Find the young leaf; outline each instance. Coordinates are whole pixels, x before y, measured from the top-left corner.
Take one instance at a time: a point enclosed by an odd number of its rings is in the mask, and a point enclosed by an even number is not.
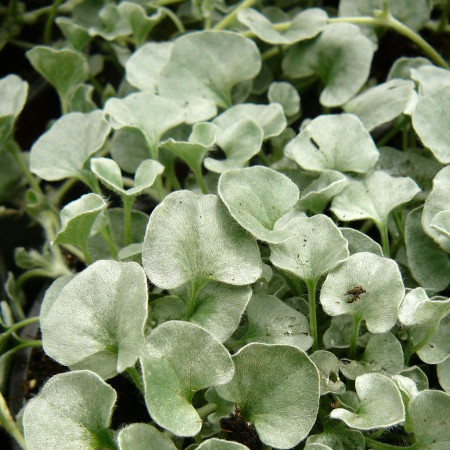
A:
[[[191,402],[195,393],[199,390],[229,382],[234,373],[234,365],[228,352],[210,333],[198,326],[187,322],[169,321],[156,328],[147,339],[141,355],[141,360],[145,389],[145,400],[150,414],[155,422],[178,436],[194,436],[200,431],[202,422]]]
[[[28,91],[28,83],[24,81],[16,75],[10,74],[0,80],[0,145],[8,136],[12,130],[16,119],[24,107]]]
[[[349,255],[347,242],[331,219],[321,214],[306,219],[298,218],[292,220],[282,229],[296,234],[281,244],[271,245],[270,261],[278,268],[289,271],[305,281],[317,280],[347,259]]]
[[[355,381],[355,388],[361,403],[357,411],[354,413],[342,408],[338,408],[331,411],[330,417],[344,421],[349,427],[361,430],[371,430],[379,428],[391,427],[404,421],[405,417],[405,411],[401,394],[397,386],[389,377],[376,373],[371,373],[358,376]]]
[[[294,116],[300,112],[300,96],[296,88],[291,84],[287,82],[274,82],[270,84],[267,94],[270,103],[280,103],[286,116],[290,117]]]
[[[340,266],[332,272],[328,274],[322,287],[320,295],[320,301],[325,312],[333,317],[344,314],[349,314],[358,320],[365,319],[368,330],[373,333],[383,333],[389,331],[394,325],[397,319],[397,309],[404,296],[404,288],[402,278],[398,266],[393,260],[362,251],[351,256]],[[356,287],[360,287],[365,291],[355,300],[349,292]]]
[[[55,375],[44,386],[39,394],[26,405],[23,417],[24,434],[27,449],[34,450],[58,450],[62,448],[116,448],[112,432],[108,430],[110,424],[113,407],[117,397],[116,392],[95,373],[86,370],[82,370]]]
[[[320,104],[329,107],[336,107],[348,102],[361,88],[368,78],[374,49],[371,41],[363,35],[356,25],[346,23],[328,24],[317,38],[298,43],[290,47],[283,61],[282,67],[287,76],[294,78],[302,78],[316,75],[321,79],[325,86],[320,96]]]
[[[135,449],[144,450],[176,450],[176,446],[169,438],[152,426],[144,423],[134,423],[120,430],[117,437],[120,450],[137,450]]]
[[[87,114],[77,113],[66,114],[54,123],[52,127],[37,140],[31,149],[30,158],[30,170],[41,178],[51,182],[67,178],[82,176],[83,167],[87,160],[102,147],[110,131],[110,127],[103,117],[103,113],[97,110]]]
[[[311,8],[303,11],[296,15],[292,20],[289,27],[285,30],[279,31],[274,28],[272,22],[262,14],[252,8],[248,8],[239,12],[237,17],[239,21],[250,29],[259,39],[270,44],[283,44],[290,45],[300,41],[313,38],[323,30],[326,26],[328,16],[324,10],[317,8]]]
[[[216,387],[218,394],[225,399],[237,403],[240,409],[240,413],[245,420],[253,423],[262,442],[268,445],[281,449],[291,448],[296,445],[307,436],[316,420],[319,403],[319,375],[316,367],[304,352],[297,348],[285,345],[271,345],[254,343],[245,346],[236,353],[233,357],[236,369],[233,379],[227,385]]]
[[[191,123],[207,119],[216,115],[216,107],[227,108],[231,106],[231,88],[242,81],[254,78],[261,69],[261,56],[255,43],[249,39],[243,37],[236,33],[223,31],[203,31],[186,34],[175,40],[169,61],[163,68],[159,74],[158,85],[160,95],[173,99],[181,104],[187,103],[188,115],[187,122]]]
[[[78,84],[84,82],[89,76],[89,69],[86,57],[82,53],[69,49],[65,49],[57,50],[50,47],[40,46],[35,46],[25,54],[36,71],[40,73],[57,91],[62,103],[64,111],[64,106],[67,102],[70,91]]]
[[[235,442],[222,440],[222,439],[213,438],[205,441],[196,448],[202,450],[248,450],[248,447],[242,444]]]
[[[114,261],[98,261],[80,273],[65,285],[52,305],[41,318],[41,325],[43,346],[47,354],[62,364],[69,366],[73,369],[88,368],[106,379],[124,371],[127,367],[133,367],[140,354],[141,348],[144,342],[144,327],[147,315],[147,286],[145,274],[137,263],[121,263]]]
[[[339,378],[339,366],[340,368],[339,360],[333,353],[323,350],[318,350],[311,355],[310,357],[319,370],[320,382],[320,394],[322,396],[328,393],[334,393],[338,394],[344,392],[346,388],[344,383]]]
[[[151,216],[144,241],[143,256],[143,265],[152,283],[164,289],[176,288],[188,282],[200,285],[208,279],[235,285],[251,284],[261,276],[261,259],[256,241],[234,222],[219,199],[215,195],[199,196],[189,191],[177,191],[169,195],[154,210]]]
[[[331,317],[331,324],[329,328],[324,332],[323,339],[324,345],[326,349],[335,348],[348,348],[350,345],[351,338],[354,325],[354,318],[350,315],[342,315],[338,316]]]
[[[78,24],[72,19],[65,17],[56,17],[55,22],[60,29],[65,38],[70,42],[75,49],[79,51],[83,51],[84,47],[90,42],[92,38],[89,34],[86,29]]]
[[[351,228],[343,227],[339,229],[344,237],[348,242],[349,251],[351,255],[360,252],[369,252],[379,256],[383,256],[383,254],[381,246],[367,235],[363,233],[358,230]]]
[[[358,118],[351,114],[341,114],[339,115],[322,115],[311,121],[294,140],[290,141],[285,150],[291,159],[293,159],[305,170],[320,172],[328,169],[345,172],[367,173],[375,164],[379,155],[378,151],[370,135]]]
[[[293,233],[287,230],[274,230],[274,225],[277,220],[286,213],[297,203],[299,196],[299,191],[296,185],[286,176],[272,169],[261,166],[254,166],[244,169],[230,170],[222,174],[219,179],[218,188],[219,195],[234,219],[257,239],[266,242],[275,244],[280,243],[293,236]]]
[[[447,107],[450,102],[450,85],[425,96],[420,97],[412,117],[412,123],[415,130],[423,143],[433,154],[438,161],[443,164],[450,164],[450,128],[447,126],[450,121],[450,108]]]
[[[380,125],[393,120],[405,111],[409,101],[414,91],[414,83],[410,81],[397,79],[394,79],[369,89],[346,103],[343,108],[346,112],[357,115],[367,130],[370,131]]]

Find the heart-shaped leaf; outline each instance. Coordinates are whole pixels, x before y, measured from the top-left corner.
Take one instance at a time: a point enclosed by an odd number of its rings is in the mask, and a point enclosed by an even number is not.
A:
[[[343,392],[346,388],[344,383],[339,378],[339,366],[340,368],[339,360],[333,353],[323,350],[318,350],[311,355],[311,359],[317,367],[319,371],[320,381],[320,392],[322,396],[328,393],[334,393],[338,394]]]
[[[152,426],[144,423],[135,423],[133,424],[121,429],[118,434],[117,438],[120,450],[137,450],[135,449],[144,450],[176,450],[176,446],[169,438]]]
[[[60,29],[65,38],[69,41],[76,50],[82,51],[92,38],[89,34],[85,28],[78,24],[72,19],[65,17],[56,17],[55,22]]]
[[[215,195],[199,196],[189,191],[178,191],[169,195],[154,210],[150,218],[144,242],[143,255],[143,265],[151,281],[161,288],[172,289],[189,282],[199,285],[208,279],[235,285],[251,284],[261,276],[261,259],[256,241],[237,225],[229,215],[225,207]]]
[[[319,375],[316,367],[304,352],[295,347],[283,345],[271,345],[254,343],[245,346],[232,357],[236,368],[234,378],[227,384],[216,388],[219,395],[225,399],[237,403],[240,409],[240,413],[244,419],[254,424],[261,441],[267,445],[282,449],[290,448],[296,445],[307,436],[316,420],[319,403]]]
[[[141,355],[141,360],[145,389],[145,400],[149,411],[154,421],[159,425],[179,436],[194,436],[200,431],[202,423],[200,417],[191,403],[195,392],[208,387],[220,385],[229,382],[234,373],[234,366],[228,351],[210,333],[198,326],[187,322],[169,321],[156,328],[147,339]]]
[[[320,295],[320,301],[325,312],[333,317],[344,314],[349,314],[358,320],[365,320],[368,330],[373,333],[383,333],[389,331],[394,325],[397,319],[397,310],[404,296],[404,288],[402,278],[398,266],[393,260],[362,251],[351,256],[345,262],[332,272],[328,274],[322,287]],[[355,299],[349,292],[356,288],[362,288],[363,292]]]
[[[379,155],[375,145],[370,135],[356,115],[348,114],[341,114],[339,115],[323,115],[316,118],[303,128],[299,135],[287,145],[286,151],[290,158],[295,160],[303,169],[312,171],[321,172],[328,169],[344,172],[351,172],[364,173],[370,170],[375,164]]]
[[[404,112],[414,91],[414,83],[408,80],[394,79],[369,89],[351,100],[344,107],[344,111],[357,115],[367,130],[371,131],[378,126],[390,121],[394,119]]]
[[[298,218],[292,220],[282,229],[296,234],[281,244],[271,245],[270,261],[278,268],[289,271],[305,281],[317,280],[347,259],[349,255],[347,242],[332,220],[324,215],[320,214],[309,218]]]
[[[249,168],[227,171],[220,176],[218,186],[218,193],[234,219],[257,239],[270,243],[280,243],[293,236],[293,233],[286,230],[274,230],[275,222],[297,203],[299,196],[299,191],[296,185],[286,176],[272,169],[261,166],[254,166]]]
[[[26,405],[23,417],[24,434],[27,449],[33,450],[71,448],[116,448],[112,432],[108,430],[115,401],[117,397],[116,392],[95,373],[85,370],[57,374],[49,380],[35,398]]]
[[[389,377],[376,373],[371,373],[358,376],[355,381],[355,388],[361,403],[358,409],[355,413],[342,408],[338,408],[331,411],[330,417],[344,421],[349,427],[361,430],[369,430],[393,426],[404,421],[405,417],[405,411],[400,391],[396,385]]]
[[[182,104],[187,104],[188,113],[187,122],[191,123],[201,120],[205,120],[216,115],[216,106],[226,108],[231,107],[231,88],[240,82],[252,79],[257,75],[261,67],[261,58],[258,48],[254,42],[235,33],[222,31],[203,31],[186,34],[174,41],[174,45],[168,62],[159,73],[158,86],[160,95],[173,99]]]
[[[272,22],[262,14],[251,8],[239,11],[237,18],[240,22],[246,26],[260,39],[265,42],[272,44],[285,44],[290,45],[297,42],[315,37],[318,34],[326,27],[328,16],[324,10],[317,8],[311,8],[303,11],[296,15],[289,24],[287,30],[279,31],[275,29]]]
[[[291,84],[287,82],[274,82],[270,84],[267,94],[268,98],[271,103],[280,103],[286,116],[290,117],[294,116],[300,112],[300,96],[296,88]]]
[[[321,79],[325,86],[320,96],[321,104],[328,107],[340,106],[350,100],[361,88],[368,78],[374,49],[371,41],[363,35],[356,25],[345,23],[328,24],[317,38],[298,43],[290,47],[283,61],[283,71],[291,78],[302,78],[316,75]]]
[[[446,86],[428,95],[419,98],[419,100],[412,116],[412,123],[415,130],[423,143],[433,154],[438,161],[443,164],[450,164],[450,131],[447,125],[450,121],[450,109],[448,106],[450,103],[450,86]]]
[[[77,113],[70,113],[63,116],[53,124],[53,126],[36,141],[31,149],[30,158],[30,170],[41,178],[50,182],[73,177],[82,177],[82,172],[84,165],[89,158],[102,147],[110,131],[110,127],[103,117],[103,113],[97,110],[87,114]]]
[[[137,263],[121,263],[114,261],[97,261],[79,274],[66,284],[50,308],[44,308],[45,314],[40,316],[43,346],[47,354],[62,364],[69,366],[73,369],[88,368],[106,379],[124,371],[127,367],[133,367],[140,354],[141,348],[144,342],[144,327],[147,315],[147,286],[145,274]]]

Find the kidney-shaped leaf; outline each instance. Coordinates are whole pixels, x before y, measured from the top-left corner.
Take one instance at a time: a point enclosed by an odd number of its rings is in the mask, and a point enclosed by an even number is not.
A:
[[[177,450],[175,444],[166,436],[159,431],[154,427],[150,425],[142,423],[135,423],[120,430],[117,438],[120,450]]]
[[[66,114],[54,123],[52,127],[37,140],[31,149],[30,158],[30,170],[41,178],[51,182],[67,178],[79,176],[86,161],[97,151],[102,147],[110,131],[110,127],[103,117],[103,113],[97,110],[87,114],[79,113]]]
[[[145,274],[140,266],[133,262],[127,263],[108,260],[95,262],[67,283],[61,291],[51,307],[46,309],[46,313],[40,316],[43,345],[45,352],[60,363],[73,369],[88,368],[106,379],[124,371],[126,368],[134,366],[139,356],[144,340],[144,327],[147,316],[147,284]]]
[[[44,386],[37,397],[30,401],[26,406],[23,417],[24,432],[27,449],[34,450],[59,450],[63,448],[114,448],[115,444],[112,434],[107,430],[110,424],[112,412],[117,396],[115,391],[96,374],[90,371],[82,370],[55,375]]]
[[[324,10],[317,8],[311,8],[301,12],[294,17],[290,23],[289,27],[285,30],[281,31],[276,30],[270,20],[256,10],[250,8],[238,12],[238,20],[247,27],[260,39],[265,42],[272,44],[285,44],[289,45],[303,40],[313,38],[325,28],[327,23],[327,14]]]
[[[358,409],[355,413],[342,408],[335,409],[331,412],[330,417],[344,421],[348,427],[363,430],[370,430],[378,428],[391,427],[404,421],[405,417],[405,412],[401,394],[397,386],[389,377],[376,373],[362,375],[356,378],[355,383],[355,388],[360,400],[360,405]]]
[[[178,436],[194,436],[201,430],[202,420],[191,403],[195,392],[208,387],[220,385],[230,381],[234,373],[234,367],[229,353],[211,334],[199,326],[187,322],[171,321],[163,324],[156,328],[147,339],[141,355],[141,360],[145,389],[145,400],[150,414],[155,422]]]
[[[295,78],[301,78],[315,75],[319,77],[326,86],[320,96],[321,104],[328,107],[340,106],[350,100],[361,88],[368,78],[373,54],[373,43],[363,35],[356,25],[346,23],[328,24],[317,38],[296,44],[290,47],[283,62],[283,69],[288,76]]]
[[[188,103],[187,107],[190,111],[188,122],[208,119],[216,114],[216,105],[223,108],[231,107],[231,91],[232,87],[242,81],[252,79],[259,73],[261,66],[261,58],[258,48],[254,42],[233,32],[221,31],[203,31],[186,34],[175,41],[168,63],[164,66],[159,75],[158,84],[160,95],[171,98],[180,103]],[[207,109],[201,108],[199,116],[198,109],[198,103]]]
[[[286,176],[272,169],[260,165],[247,168],[227,171],[220,176],[218,186],[218,192],[233,218],[256,238],[262,241],[270,243],[280,243],[293,236],[293,233],[287,230],[274,230],[274,225],[277,220],[291,209],[297,203],[299,196],[299,191],[296,185]]]
[[[397,319],[397,309],[404,296],[404,288],[401,274],[395,261],[366,252],[360,252],[349,257],[343,264],[328,275],[322,287],[320,295],[320,301],[325,312],[333,317],[344,314],[350,314],[358,320],[365,319],[368,330],[373,333],[383,333],[389,331],[394,325]],[[358,287],[364,290],[356,300],[348,292]]]
[[[283,229],[296,235],[280,244],[271,245],[271,251],[270,260],[276,267],[293,273],[305,281],[317,280],[348,258],[349,254],[347,242],[333,221],[325,215],[320,214],[309,218],[297,218],[290,221]]]
[[[216,195],[199,196],[189,191],[178,191],[169,195],[154,210],[149,221],[143,247],[143,265],[151,281],[159,287],[167,289],[175,288],[189,282],[201,284],[208,279],[235,285],[244,285],[254,283],[261,275],[262,265],[258,247],[255,240],[246,233],[229,215],[225,207]]]
[[[235,402],[239,406],[242,417],[249,422],[253,423],[262,442],[268,445],[281,449],[285,449],[293,447],[306,437],[315,422],[318,410],[320,393],[319,388],[319,375],[316,367],[304,352],[295,347],[283,345],[271,345],[254,343],[246,346],[233,356],[236,369],[233,379],[227,384],[216,388],[219,395],[227,400]]]
[[[370,135],[356,115],[348,114],[341,114],[339,115],[322,115],[313,120],[302,130],[298,136],[287,145],[286,152],[305,170],[321,172],[328,169],[343,172],[350,172],[365,173],[375,165],[379,155],[378,151]]]

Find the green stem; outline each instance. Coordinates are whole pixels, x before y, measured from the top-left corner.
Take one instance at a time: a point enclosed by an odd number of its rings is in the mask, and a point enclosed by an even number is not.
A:
[[[2,337],[6,337],[18,330],[32,324],[39,322],[39,318],[38,316],[36,317],[28,318],[16,323],[9,327],[6,331],[1,334]]]
[[[394,211],[392,214],[400,239],[404,244],[405,242],[405,237],[403,225],[402,220],[402,216],[401,218],[402,213],[399,209],[398,211]]]
[[[264,165],[268,167],[270,165],[268,160],[263,150],[261,149],[258,155]]]
[[[7,42],[10,44],[14,45],[17,47],[27,50],[31,49],[36,45],[22,40],[12,38],[8,38]]]
[[[389,13],[382,11],[375,17],[346,17],[332,18],[328,19],[328,23],[352,23],[358,25],[367,25],[377,27],[385,27],[390,28],[409,39],[421,48],[424,54],[427,56],[438,65],[444,68],[448,68],[448,64],[435,49],[428,44],[421,36],[396,19]]]
[[[191,282],[189,289],[189,290],[186,313],[186,320],[189,321],[193,314],[194,313],[196,296],[197,290],[198,288],[197,283],[195,280]]]
[[[201,167],[193,169],[193,172],[196,179],[203,194],[208,194],[209,192],[204,180],[202,172]]]
[[[42,341],[40,340],[20,340],[21,343],[1,355],[2,358],[6,359],[11,355],[15,353],[20,350],[27,348],[41,348],[42,346]]]
[[[17,278],[14,288],[14,292],[17,296],[27,280],[38,277],[54,278],[55,274],[47,269],[39,268],[34,268],[25,272]]]
[[[314,342],[312,348],[312,352],[318,350],[318,331],[317,327],[316,306],[316,294],[317,280],[313,279],[314,280],[306,280],[306,283],[308,291],[309,314],[310,326],[310,331],[312,338],[313,336]]]
[[[210,414],[217,410],[217,405],[212,403],[209,403],[201,407],[196,410],[198,414],[202,419],[206,417]]]
[[[401,450],[410,450],[418,448],[417,444],[407,447],[401,447],[397,446],[379,442],[375,440],[365,437],[365,441],[367,448],[372,448],[376,450],[398,450],[401,448]]]
[[[51,42],[51,37],[54,20],[56,15],[58,11],[59,6],[62,4],[63,0],[54,0],[53,4],[51,7],[45,26],[43,39],[45,44],[49,45]]]
[[[50,13],[54,5],[49,5],[51,6],[46,6],[32,11],[26,12],[23,16],[23,22],[27,24],[32,24],[38,20],[40,16],[45,15]],[[67,14],[72,12],[73,8],[76,4],[76,2],[70,0],[57,8],[57,12],[63,14]]]
[[[71,178],[62,183],[61,185],[51,200],[53,205],[54,204],[58,208],[62,200],[68,191],[76,184],[78,180],[75,178]]]
[[[10,413],[9,409],[5,400],[1,392],[0,393],[0,424],[9,434],[13,436],[16,441],[22,449],[26,449],[26,447],[23,435],[20,430]]]
[[[404,129],[404,127],[409,120],[406,116],[405,116],[394,125],[377,143],[377,147],[381,147],[388,143],[400,130]]]
[[[404,355],[405,365],[408,365],[411,357],[414,354],[428,343],[434,334],[435,330],[433,329],[429,331],[428,331],[424,339],[422,339],[419,343],[415,345],[410,341],[409,340],[408,344],[405,349]]]
[[[378,229],[380,233],[383,252],[385,257],[390,257],[389,239],[388,235],[387,222],[386,220],[386,223],[380,224],[376,224]]]
[[[131,209],[133,204],[135,200],[135,196],[129,196],[123,195],[122,198],[124,209],[124,238],[125,246],[131,244]]]
[[[354,325],[351,338],[349,353],[349,359],[353,359],[354,360],[356,356],[357,345],[359,333],[360,328],[361,320],[360,318],[354,317]]]
[[[180,34],[182,34],[186,32],[184,25],[175,13],[169,9],[164,7],[160,7],[160,8],[172,21]]]
[[[216,30],[220,30],[225,28],[234,20],[238,13],[240,11],[247,8],[251,7],[256,1],[257,0],[244,0],[241,4],[230,13],[223,18],[219,23],[215,25],[213,29]]]
[[[144,393],[144,389],[142,377],[141,373],[134,367],[130,367],[128,368],[127,369],[127,373],[129,377],[133,382],[142,394]]]

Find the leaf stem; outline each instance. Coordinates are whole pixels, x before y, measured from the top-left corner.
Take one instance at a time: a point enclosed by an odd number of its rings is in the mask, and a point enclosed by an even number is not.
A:
[[[351,338],[350,344],[349,355],[349,359],[355,359],[356,355],[358,337],[359,335],[360,325],[362,320],[360,318],[354,317],[354,325]]]
[[[210,414],[217,410],[217,405],[213,403],[209,403],[201,407],[196,410],[199,415],[202,419],[206,417]]]
[[[6,402],[1,392],[0,393],[0,424],[7,432],[13,436],[22,449],[26,449],[26,447],[23,434],[21,432],[18,426],[12,417]]]
[[[6,337],[18,330],[32,324],[39,322],[39,316],[35,316],[37,317],[28,318],[14,324],[7,328],[7,330],[1,334],[2,337]]]
[[[29,270],[20,275],[16,281],[14,288],[14,295],[18,295],[23,285],[30,279],[37,277],[41,277],[54,278],[55,274],[48,270],[43,268],[35,268],[30,270]]]
[[[396,19],[388,12],[384,11],[376,13],[375,17],[347,17],[329,18],[327,23],[350,23],[358,25],[367,25],[377,27],[385,27],[390,28],[409,39],[421,48],[424,54],[426,55],[434,62],[438,65],[444,68],[448,68],[448,64],[435,49],[428,44],[420,35],[412,30],[404,24]]]
[[[381,147],[385,145],[401,130],[402,130],[409,120],[409,118],[405,116],[395,124],[380,140],[376,143],[377,147]]]
[[[202,172],[201,167],[197,168],[194,169],[196,170],[193,169],[194,174],[198,183],[203,194],[208,194],[209,192],[204,180]]]
[[[239,12],[240,11],[247,8],[251,7],[256,1],[257,0],[244,0],[240,5],[236,7],[233,11],[224,17],[220,22],[215,25],[213,29],[216,30],[220,30],[226,28],[235,18]]]
[[[49,45],[51,42],[51,37],[54,19],[58,11],[59,6],[62,4],[63,0],[54,0],[53,5],[52,5],[45,25],[44,34],[43,40],[46,45]]]
[[[124,210],[124,239],[125,247],[131,243],[131,209],[133,204],[135,200],[134,196],[123,195],[122,198]]]
[[[401,447],[384,443],[379,442],[375,440],[369,438],[365,436],[365,442],[368,448],[372,448],[376,450],[399,450],[400,447],[403,450],[410,450],[418,448],[419,447],[415,444],[407,447]]]
[[[390,257],[389,238],[388,236],[387,221],[385,223],[381,224],[376,224],[378,229],[380,233],[383,252],[385,257]]]
[[[318,350],[318,331],[317,327],[316,304],[316,292],[317,282],[316,278],[311,280],[306,280],[305,282],[307,287],[308,293],[309,312],[310,328],[310,333],[314,340],[312,347],[312,352]]]

